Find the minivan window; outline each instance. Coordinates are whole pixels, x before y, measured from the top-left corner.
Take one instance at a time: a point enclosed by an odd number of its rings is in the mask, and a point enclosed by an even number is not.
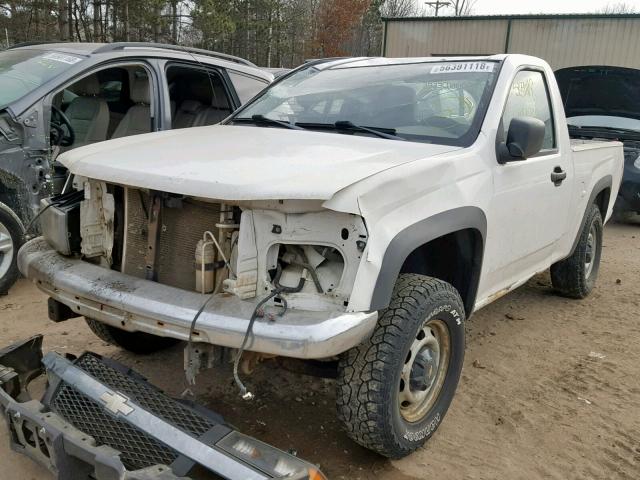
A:
[[[260,126],[274,126],[273,120],[290,123],[305,129],[364,135],[372,134],[361,129],[339,127],[350,124],[379,130],[410,141],[466,146],[471,144],[477,136],[498,73],[499,63],[490,61],[468,61],[353,66],[339,64],[335,66],[313,65],[301,69],[269,87],[246,107],[237,112],[230,121],[236,124],[248,124],[252,118],[261,120],[254,124]]]
[[[28,49],[19,49],[0,52],[0,109],[26,95],[84,59],[82,57],[65,53]]]

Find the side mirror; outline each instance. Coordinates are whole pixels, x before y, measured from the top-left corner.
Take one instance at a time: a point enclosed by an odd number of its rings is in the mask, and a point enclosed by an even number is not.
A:
[[[545,126],[544,122],[536,118],[530,117],[517,117],[512,119],[508,130],[506,142],[499,142],[497,154],[499,163],[503,164],[508,162],[524,160],[538,153],[541,149],[543,144],[545,132]]]

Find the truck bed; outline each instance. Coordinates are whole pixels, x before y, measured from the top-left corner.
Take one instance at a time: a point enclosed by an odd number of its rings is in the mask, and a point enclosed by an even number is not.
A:
[[[590,139],[578,138],[571,138],[570,141],[571,148],[573,152],[578,152],[588,150],[600,149],[601,148],[616,147],[621,145],[621,143],[613,140]]]

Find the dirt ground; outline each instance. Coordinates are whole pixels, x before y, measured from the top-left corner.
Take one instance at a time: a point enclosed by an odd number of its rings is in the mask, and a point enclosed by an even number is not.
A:
[[[477,313],[468,323],[468,345],[462,378],[455,399],[444,422],[427,446],[402,461],[387,461],[350,442],[334,418],[334,381],[301,376],[262,365],[247,381],[258,398],[251,404],[239,399],[227,367],[203,373],[195,391],[198,401],[221,413],[240,430],[285,449],[295,449],[301,457],[320,465],[331,479],[359,479],[406,480],[430,478],[447,479],[640,479],[640,224],[612,224],[606,228],[602,263],[597,288],[589,298],[578,302],[553,295],[548,275],[538,275],[524,286]],[[183,391],[182,346],[148,357],[132,355],[96,340],[81,318],[57,324],[47,321],[45,296],[23,279],[0,302],[0,339],[2,345],[38,333],[45,334],[45,350],[76,353],[89,349],[114,358],[140,371],[159,386],[175,396]],[[0,429],[0,480],[38,480],[51,478],[45,470],[9,450],[3,423]]]

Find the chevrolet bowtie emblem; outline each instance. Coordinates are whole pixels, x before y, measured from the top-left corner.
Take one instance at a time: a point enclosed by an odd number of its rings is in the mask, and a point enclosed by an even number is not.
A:
[[[130,400],[126,397],[118,393],[112,393],[107,391],[102,394],[100,398],[105,404],[106,409],[116,415],[119,413],[125,416],[131,413],[135,409],[126,403]]]

